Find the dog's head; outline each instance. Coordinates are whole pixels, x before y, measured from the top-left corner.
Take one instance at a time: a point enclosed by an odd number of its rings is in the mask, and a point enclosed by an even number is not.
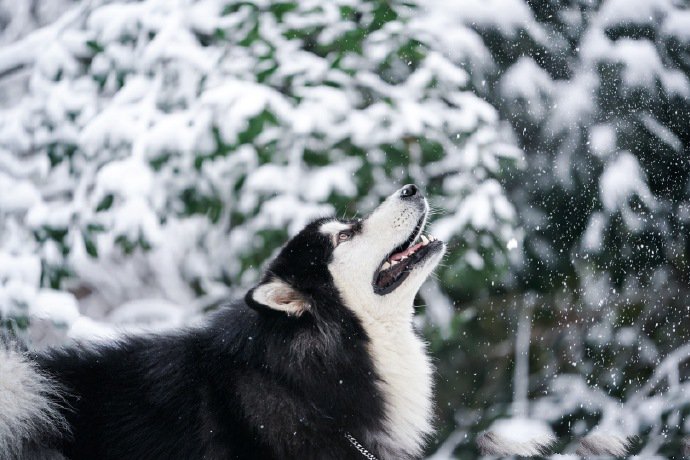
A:
[[[428,205],[420,190],[414,185],[407,185],[390,196],[368,216],[362,220],[347,221],[334,218],[319,219],[311,223],[286,244],[278,256],[270,265],[261,282],[247,294],[247,302],[254,307],[263,306],[298,317],[314,308],[328,308],[323,301],[339,295],[345,305],[359,315],[366,315],[374,320],[398,315],[401,309],[410,309],[417,291],[441,259],[445,249],[444,243],[422,234],[428,214]]]

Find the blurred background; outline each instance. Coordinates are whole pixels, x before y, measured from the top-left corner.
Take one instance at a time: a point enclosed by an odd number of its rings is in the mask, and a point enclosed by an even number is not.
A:
[[[314,217],[331,214],[350,217],[365,213],[402,184],[413,182],[424,188],[434,209],[431,233],[450,243],[445,263],[419,293],[418,326],[429,342],[437,367],[437,435],[427,452],[435,458],[476,459],[475,437],[489,427],[531,424],[557,436],[556,452],[573,453],[580,437],[595,430],[637,436],[632,449],[643,458],[679,458],[683,437],[690,433],[690,2],[683,0],[288,0],[146,0],[140,1],[0,0],[0,327],[36,348],[75,339],[107,338],[126,331],[160,330],[194,322],[253,285],[263,265],[288,238]]]

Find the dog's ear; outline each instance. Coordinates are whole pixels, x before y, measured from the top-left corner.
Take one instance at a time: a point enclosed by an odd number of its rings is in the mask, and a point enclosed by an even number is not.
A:
[[[252,307],[261,306],[270,308],[274,310],[285,312],[288,316],[300,316],[306,311],[310,309],[310,305],[303,295],[283,280],[276,278],[266,280],[262,281],[259,285],[249,291],[245,298],[246,302]]]

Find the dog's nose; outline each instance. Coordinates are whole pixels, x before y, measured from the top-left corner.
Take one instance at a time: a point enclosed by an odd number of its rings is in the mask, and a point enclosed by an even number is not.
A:
[[[404,186],[403,186],[400,192],[400,197],[405,198],[412,197],[418,193],[418,189],[416,185],[412,184],[408,184]]]

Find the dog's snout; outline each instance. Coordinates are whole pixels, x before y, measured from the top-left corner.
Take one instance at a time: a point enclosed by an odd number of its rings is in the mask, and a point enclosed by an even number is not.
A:
[[[407,198],[412,197],[418,194],[419,190],[416,185],[412,184],[408,184],[404,186],[403,186],[401,190],[400,191],[400,196],[403,198]]]

